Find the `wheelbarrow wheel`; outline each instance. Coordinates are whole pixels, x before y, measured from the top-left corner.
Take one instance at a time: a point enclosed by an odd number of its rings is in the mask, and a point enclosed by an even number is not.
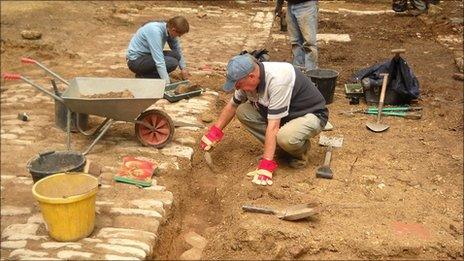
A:
[[[159,110],[147,110],[140,115],[137,120],[145,123],[146,124],[135,123],[135,130],[136,136],[141,143],[145,146],[152,146],[156,148],[162,148],[172,140],[174,133],[175,128],[171,118],[168,114]],[[144,125],[146,125],[153,127],[151,128]]]

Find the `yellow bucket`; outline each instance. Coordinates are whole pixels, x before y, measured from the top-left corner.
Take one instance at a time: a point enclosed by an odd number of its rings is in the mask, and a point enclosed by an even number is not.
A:
[[[46,177],[35,183],[32,189],[33,195],[39,202],[40,208],[44,219],[47,224],[49,233],[52,238],[58,241],[75,241],[86,237],[91,234],[94,228],[95,220],[95,208],[96,194],[98,190],[98,179],[90,175],[82,173],[75,173],[71,174],[61,173]]]

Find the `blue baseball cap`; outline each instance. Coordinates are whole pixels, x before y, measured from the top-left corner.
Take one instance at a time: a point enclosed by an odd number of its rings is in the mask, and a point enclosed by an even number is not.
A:
[[[244,54],[242,55],[238,55],[233,57],[228,63],[227,68],[226,81],[223,87],[224,91],[228,92],[232,91],[235,87],[236,82],[244,78],[250,74],[254,69],[255,63],[252,57],[248,54]]]

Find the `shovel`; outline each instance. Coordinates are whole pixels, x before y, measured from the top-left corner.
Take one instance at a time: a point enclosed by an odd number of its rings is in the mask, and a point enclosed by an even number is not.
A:
[[[288,207],[280,211],[270,208],[253,206],[249,205],[243,205],[242,210],[246,212],[259,213],[276,215],[280,219],[290,221],[294,221],[299,220],[315,215],[319,213],[318,209],[313,206],[315,204],[307,203],[305,204],[301,204]]]
[[[374,132],[382,132],[388,129],[390,125],[388,125],[381,123],[381,117],[382,111],[385,95],[388,79],[388,74],[380,74],[384,76],[382,86],[379,102],[378,106],[377,121],[375,122],[369,122],[366,124],[367,128]]]

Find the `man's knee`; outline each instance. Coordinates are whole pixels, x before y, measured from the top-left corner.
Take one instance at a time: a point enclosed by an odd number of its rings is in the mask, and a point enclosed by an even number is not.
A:
[[[276,139],[276,141],[279,146],[280,147],[286,151],[290,151],[294,149],[293,148],[303,145],[304,141],[303,141],[296,139],[292,133],[287,132],[289,131],[284,131],[281,129],[278,133]]]

